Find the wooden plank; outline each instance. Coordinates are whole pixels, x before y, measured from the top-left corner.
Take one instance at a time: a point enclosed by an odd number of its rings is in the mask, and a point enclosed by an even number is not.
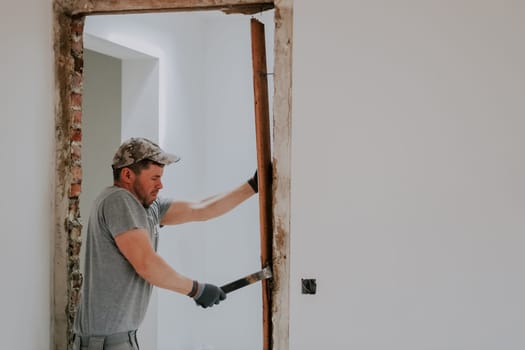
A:
[[[264,24],[255,19],[251,19],[251,30],[252,52],[255,117],[258,174],[259,182],[259,205],[260,227],[261,255],[261,265],[264,267],[272,264],[272,215],[271,160],[271,154],[269,116],[268,87],[267,76]],[[271,286],[268,280],[263,280],[262,285],[263,319],[263,350],[271,350],[271,336],[272,332],[271,325]]]
[[[64,12],[70,15],[82,15],[112,13],[135,13],[158,12],[181,11],[220,10],[228,13],[237,13],[252,14],[271,9],[274,7],[273,0],[110,0],[55,0],[55,4],[61,7]]]

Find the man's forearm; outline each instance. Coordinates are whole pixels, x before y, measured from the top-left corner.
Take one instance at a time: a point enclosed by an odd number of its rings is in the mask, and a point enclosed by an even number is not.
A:
[[[203,221],[223,215],[236,207],[247,199],[254,195],[254,191],[248,183],[243,183],[242,185],[229,192],[221,194],[205,199],[194,205],[194,209],[198,214],[197,221]]]
[[[135,268],[136,272],[143,278],[150,283],[160,288],[166,289],[186,295],[188,295],[192,288],[193,280],[179,273],[171,267],[157,254],[153,254],[152,256],[146,259],[142,267],[138,268]]]
[[[168,210],[161,220],[161,225],[173,225],[197,221],[205,221],[222,215],[230,211],[255,194],[251,186],[246,182],[241,185],[228,192],[222,193],[197,202],[176,201],[172,202]]]

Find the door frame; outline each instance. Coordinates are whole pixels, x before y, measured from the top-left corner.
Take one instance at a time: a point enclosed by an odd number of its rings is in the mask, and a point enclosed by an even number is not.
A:
[[[270,348],[284,350],[289,348],[290,206],[292,75],[292,46],[293,0],[119,0],[115,1],[99,0],[54,0],[55,104],[55,190],[54,207],[55,211],[54,240],[52,320],[51,340],[55,350],[69,350],[72,340],[72,324],[79,301],[82,278],[80,271],[81,224],[79,218],[79,199],[82,181],[81,152],[82,142],[83,30],[85,17],[89,15],[102,14],[218,10],[228,13],[254,14],[269,9],[275,9],[273,127],[272,163],[273,169],[272,196],[273,200],[272,211],[273,232],[271,245],[273,276],[271,292],[271,330]]]

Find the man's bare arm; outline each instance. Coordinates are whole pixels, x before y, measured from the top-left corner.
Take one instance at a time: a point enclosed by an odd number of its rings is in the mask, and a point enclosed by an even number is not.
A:
[[[248,183],[243,184],[228,192],[211,197],[198,202],[190,202],[176,201],[171,204],[167,212],[162,219],[161,225],[172,225],[196,221],[205,221],[223,215],[236,207],[256,193]]]
[[[138,274],[147,281],[155,286],[183,294],[188,295],[192,289],[193,280],[180,274],[168,265],[154,250],[152,246],[147,232],[143,229],[134,229],[118,235],[115,239],[117,246],[120,251],[130,263]]]

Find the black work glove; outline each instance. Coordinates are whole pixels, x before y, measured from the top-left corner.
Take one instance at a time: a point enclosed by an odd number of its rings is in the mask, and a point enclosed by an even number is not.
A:
[[[196,304],[204,308],[211,307],[220,303],[221,301],[226,299],[226,294],[221,288],[216,286],[212,284],[205,284],[194,281],[192,291],[187,295],[191,297],[195,300]]]
[[[252,178],[251,178],[247,181],[248,183],[254,191],[256,193],[258,193],[258,175],[257,170],[256,170]]]

